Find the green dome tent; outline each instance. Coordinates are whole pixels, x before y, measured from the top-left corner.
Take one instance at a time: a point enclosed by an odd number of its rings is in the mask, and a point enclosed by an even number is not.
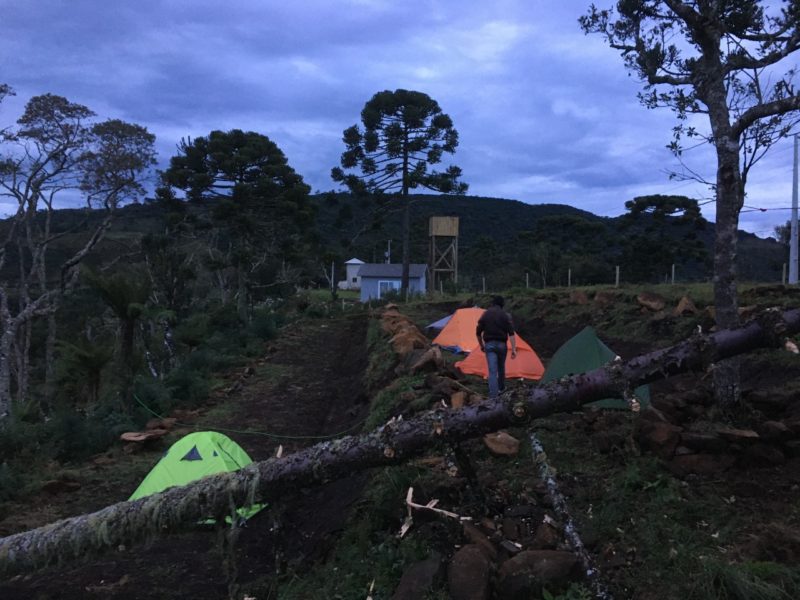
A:
[[[612,361],[617,355],[598,338],[595,331],[592,327],[588,326],[561,346],[550,361],[544,375],[540,381],[542,384],[559,379],[565,376],[580,374],[602,367]],[[604,408],[628,409],[628,404],[621,398],[609,398],[593,402],[588,405]],[[649,386],[644,385],[634,389],[634,394],[643,407],[650,403]]]
[[[253,462],[246,452],[235,442],[223,434],[210,431],[190,433],[174,443],[144,479],[128,500],[134,500],[161,492],[171,487],[185,485],[208,475],[238,470]],[[248,519],[261,510],[265,505],[255,504],[249,507],[237,508],[237,514],[244,519]]]

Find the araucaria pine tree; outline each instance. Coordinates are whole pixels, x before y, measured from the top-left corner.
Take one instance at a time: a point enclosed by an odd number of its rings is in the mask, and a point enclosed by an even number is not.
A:
[[[355,124],[344,131],[343,140],[347,148],[341,157],[341,167],[332,168],[332,179],[345,184],[354,194],[399,195],[403,206],[403,262],[401,293],[406,294],[409,284],[410,246],[410,213],[409,192],[413,189],[422,188],[442,193],[464,194],[468,185],[459,181],[461,169],[453,164],[443,171],[431,170],[430,166],[440,163],[444,152],[453,154],[458,144],[458,134],[449,116],[443,112],[436,101],[421,92],[399,89],[376,93],[365,105],[361,113],[362,128]]]

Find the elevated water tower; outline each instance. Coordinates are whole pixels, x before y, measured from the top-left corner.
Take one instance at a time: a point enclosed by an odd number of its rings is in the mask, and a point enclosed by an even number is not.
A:
[[[458,274],[458,251],[459,217],[455,216],[431,216],[429,222],[430,249],[429,254],[430,284],[429,289],[435,291],[440,289],[441,282],[450,281],[457,282]]]

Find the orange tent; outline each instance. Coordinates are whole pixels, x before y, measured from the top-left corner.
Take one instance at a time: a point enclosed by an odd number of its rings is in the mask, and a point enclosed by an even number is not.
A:
[[[505,379],[513,379],[522,378],[536,380],[542,379],[545,369],[538,356],[529,344],[516,334],[517,355],[515,359],[511,358],[510,342],[508,342],[508,352],[505,365]],[[488,378],[488,368],[484,352],[477,347],[465,360],[455,363],[456,368],[466,374],[473,374]]]
[[[478,346],[478,341],[476,335],[476,329],[478,320],[485,310],[477,307],[459,309],[454,312],[447,324],[433,340],[432,343],[455,352],[461,352],[468,353]]]
[[[488,378],[488,369],[484,353],[479,350],[476,334],[477,323],[485,309],[474,307],[456,310],[448,323],[433,341],[436,345],[458,352],[466,352],[470,355],[464,360],[454,364],[462,373],[479,375]],[[516,359],[511,360],[510,345],[506,360],[506,379],[522,378],[538,380],[544,375],[544,368],[538,356],[529,344],[518,335],[516,336],[517,354]]]

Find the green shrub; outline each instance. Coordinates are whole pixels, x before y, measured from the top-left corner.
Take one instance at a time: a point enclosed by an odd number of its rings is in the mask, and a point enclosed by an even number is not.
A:
[[[115,440],[117,435],[103,426],[102,419],[96,421],[72,410],[62,409],[57,412],[47,424],[48,436],[53,457],[61,461],[71,461],[84,459],[93,454],[106,450]]]
[[[275,338],[277,334],[277,326],[275,313],[266,309],[255,309],[252,321],[250,325],[250,332],[259,339],[265,341],[270,340]]]
[[[800,571],[794,567],[765,562],[728,563],[717,560],[703,560],[700,576],[696,578],[690,598],[694,599],[731,600],[790,600],[798,597],[800,590]]]
[[[207,398],[211,388],[211,384],[210,379],[205,371],[192,369],[190,365],[184,365],[172,371],[167,377],[165,381],[166,386],[173,398],[184,403],[196,404]]]
[[[5,462],[0,465],[0,501],[6,501],[15,499],[20,495],[23,484],[23,478],[20,468],[12,466]]]
[[[176,341],[191,348],[197,348],[205,341],[209,334],[209,317],[205,314],[195,314],[190,317],[176,326],[174,330],[174,336]]]
[[[41,423],[33,423],[12,417],[5,424],[2,433],[0,436],[0,454],[3,458],[16,457],[28,453],[37,452],[42,439],[47,438]]]
[[[161,381],[146,377],[140,376],[135,378],[134,383],[134,400],[137,405],[138,414],[142,415],[145,420],[153,416],[153,412],[163,415],[168,413],[174,407],[174,401],[169,389]]]

